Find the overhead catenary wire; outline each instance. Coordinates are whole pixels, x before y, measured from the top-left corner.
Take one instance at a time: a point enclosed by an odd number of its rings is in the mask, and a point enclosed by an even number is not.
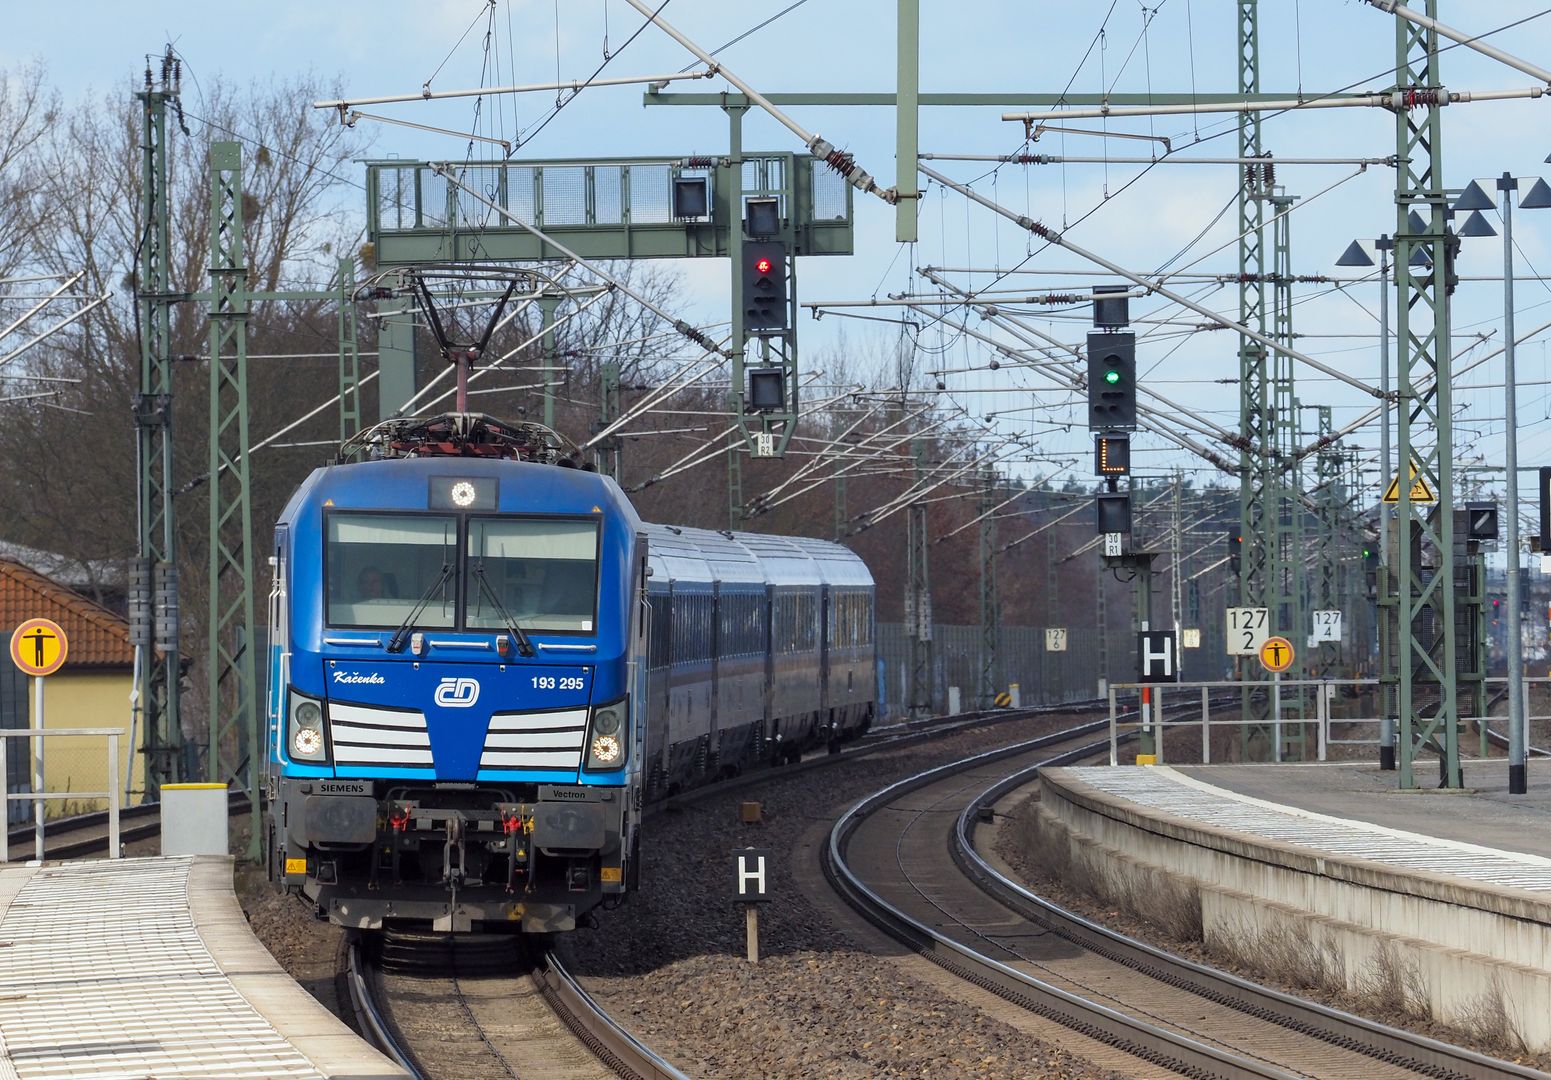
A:
[[[1357,379],[1249,327],[1220,315],[1159,284],[1150,283],[1141,275],[1127,270],[1108,259],[1077,245],[1062,234],[1024,216],[1009,210],[922,164],[920,168],[924,174],[998,214],[1013,221],[1036,235],[1154,291],[1190,309],[1223,326],[1289,357],[1335,378],[1367,394],[1377,397],[1381,396],[1380,392]]]
[[[898,201],[897,190],[882,188],[869,174],[818,134],[808,132],[747,83],[718,62],[691,40],[660,17],[661,7],[655,13],[641,0],[625,0],[634,8],[741,92],[751,101],[799,138],[812,156],[830,165],[852,186],[866,193],[873,194],[891,205]]]
[[[1408,109],[1416,94],[1446,98],[1449,104],[1540,98],[1546,95],[1546,88],[1534,86],[1497,90],[1463,91],[1442,89],[1435,91],[1414,91],[1402,90],[1335,97],[1317,97],[1263,101],[1200,103],[1180,105],[1105,106],[1002,114],[1003,121],[1030,123],[1047,120],[1139,117],[1211,113],[1249,113],[1272,112],[1286,113],[1335,108],[1381,108],[1394,111]]]
[[[358,106],[403,103],[421,101],[566,90],[576,92],[588,88],[610,86],[637,85],[710,78],[718,73],[714,70],[562,81],[444,91],[353,97],[313,102],[312,108],[319,110],[336,110],[343,116]],[[367,119],[382,120],[386,118],[365,115]]]

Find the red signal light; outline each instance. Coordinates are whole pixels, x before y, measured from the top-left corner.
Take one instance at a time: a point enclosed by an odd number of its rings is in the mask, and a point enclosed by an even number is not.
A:
[[[758,273],[765,274],[769,273],[772,268],[772,261],[768,258],[759,258],[755,264],[755,268]]]

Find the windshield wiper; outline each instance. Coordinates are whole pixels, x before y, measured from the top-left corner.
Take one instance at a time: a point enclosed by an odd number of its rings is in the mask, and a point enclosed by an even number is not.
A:
[[[486,581],[482,561],[475,565],[474,572],[482,594],[487,597],[505,623],[506,627],[516,643],[520,656],[531,657],[535,655],[535,649],[528,636],[501,602],[493,589]]]
[[[453,564],[449,562],[444,564],[439,574],[422,596],[392,636],[386,647],[386,651],[393,653],[402,651],[412,631],[416,621],[435,593],[445,583],[452,573]]]

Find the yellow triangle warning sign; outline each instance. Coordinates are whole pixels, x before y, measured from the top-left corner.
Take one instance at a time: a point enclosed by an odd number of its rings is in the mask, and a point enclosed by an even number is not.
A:
[[[1437,503],[1436,495],[1424,477],[1419,476],[1414,461],[1409,468],[1409,481],[1410,485],[1409,500],[1413,503]],[[1383,494],[1382,501],[1386,503],[1398,503],[1400,479],[1398,473]]]

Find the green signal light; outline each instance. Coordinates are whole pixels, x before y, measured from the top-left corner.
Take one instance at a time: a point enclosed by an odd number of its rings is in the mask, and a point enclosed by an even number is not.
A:
[[[1112,385],[1118,384],[1121,379],[1121,375],[1119,371],[1111,369],[1106,371],[1104,375],[1104,380],[1107,384]]]

